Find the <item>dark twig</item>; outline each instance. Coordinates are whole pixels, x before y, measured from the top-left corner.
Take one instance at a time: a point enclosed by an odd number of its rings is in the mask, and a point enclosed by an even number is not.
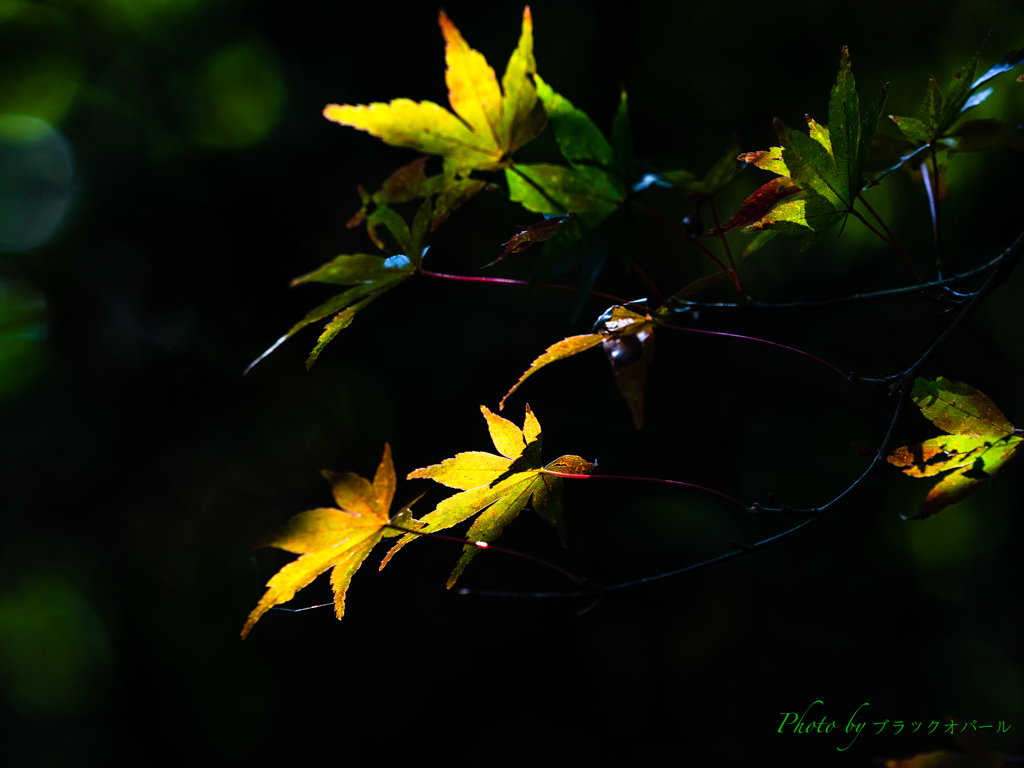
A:
[[[729,276],[737,291],[742,296],[746,295],[736,271],[728,267],[710,250],[683,228],[675,224],[659,214],[635,201],[631,201],[633,209],[645,214],[680,235],[700,249],[703,253],[713,260],[720,269]]]
[[[876,229],[857,211],[851,207],[850,213],[856,217],[871,231],[899,255],[923,284],[925,281],[925,277],[898,244],[888,239]]]
[[[561,473],[545,470],[545,474],[570,479],[614,479],[658,483],[686,487],[712,494],[725,499],[747,512],[753,511],[751,507],[724,493],[699,485],[675,480],[629,476]]]
[[[957,275],[927,283],[824,300],[774,303],[752,301],[748,303],[719,303],[684,301],[669,301],[669,308],[679,312],[691,309],[736,309],[759,310],[789,310],[806,311],[860,303],[912,293],[924,293],[930,290],[957,284],[991,272],[1007,261],[1016,260],[1024,249],[1024,232],[1014,243],[1003,253],[981,266]]]
[[[818,524],[841,502],[847,498],[887,463],[887,458],[896,430],[911,394],[916,376],[942,346],[993,291],[1004,282],[1017,263],[1024,243],[1023,233],[1012,246],[998,259],[993,272],[963,310],[926,351],[905,371],[898,375],[881,379],[859,379],[882,384],[895,384],[899,392],[896,408],[884,439],[868,467],[852,484],[826,504],[811,509],[799,510],[784,506],[770,507],[756,505],[756,509],[779,514],[799,514],[808,516],[806,520],[778,534],[749,545],[730,540],[731,551],[713,558],[672,571],[610,585],[595,588],[604,593],[626,589],[694,572],[763,550]],[[588,593],[566,592],[562,593],[543,593],[547,597],[579,597]],[[529,597],[529,593],[516,593],[517,596]]]
[[[457,275],[438,273],[420,269],[420,273],[429,277],[453,281],[483,283],[529,286],[529,281],[512,279]],[[607,299],[622,304],[629,303],[630,300],[602,292],[593,290],[588,292],[590,295]],[[574,292],[578,292],[577,288],[563,285],[546,283],[539,283],[536,287]]]
[[[427,532],[410,529],[391,524],[385,524],[384,527],[399,531],[404,533],[457,543],[467,546],[474,546],[482,550],[498,552],[534,562],[557,572],[576,584],[585,584],[586,580],[576,576],[567,570],[553,563],[529,554],[505,548],[483,541],[455,537],[433,532]]]
[[[634,259],[631,263],[632,269],[641,279],[650,290],[659,303],[664,303],[665,299],[664,295],[652,279],[640,266],[638,262]]]
[[[722,243],[731,267],[734,272],[737,272],[736,267],[726,233],[723,233],[720,239]],[[721,228],[713,196],[709,196],[708,200],[716,230]]]
[[[816,356],[798,349],[774,342],[754,337],[728,333],[711,331],[664,324],[660,324],[658,327],[704,335],[732,338],[759,343],[793,352],[818,363],[826,367],[845,380],[851,380],[851,375],[843,372],[838,368]]]
[[[933,172],[929,172],[927,157],[921,165],[923,180],[928,199],[930,212],[933,224],[933,231],[936,253],[936,267],[941,270],[943,263],[940,241],[939,194],[939,174],[935,147],[933,143],[930,148]]]

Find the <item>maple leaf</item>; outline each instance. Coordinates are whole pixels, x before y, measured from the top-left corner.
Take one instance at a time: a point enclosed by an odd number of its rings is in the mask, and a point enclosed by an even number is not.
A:
[[[499,410],[503,410],[505,402],[527,379],[543,367],[601,345],[611,366],[618,389],[627,402],[636,428],[641,429],[644,422],[643,387],[654,350],[654,329],[668,321],[674,313],[674,306],[717,282],[725,276],[725,272],[716,272],[693,281],[667,299],[665,305],[648,314],[635,311],[627,305],[615,305],[604,312],[595,322],[592,333],[568,337],[552,345],[530,365],[499,403]]]
[[[988,397],[971,386],[939,377],[934,382],[921,378],[916,379],[911,396],[927,418],[948,434],[914,445],[897,448],[886,460],[911,477],[931,477],[944,472],[950,472],[930,490],[918,513],[909,519],[924,519],[980,490],[986,482],[994,480],[1002,468],[1020,449],[1023,438]]]
[[[577,456],[564,456],[545,466],[541,462],[541,426],[527,404],[522,429],[483,406],[481,410],[486,420],[492,441],[500,456],[482,452],[461,453],[439,464],[415,470],[408,475],[408,479],[426,478],[463,491],[443,501],[432,511],[423,516],[420,534],[427,534],[452,527],[480,513],[465,536],[469,540],[446,585],[450,589],[480,548],[475,542],[492,542],[518,515],[532,498],[533,509],[557,531],[564,546],[565,539],[562,497],[562,479],[549,473],[589,474],[594,465]],[[419,535],[407,533],[387,554],[380,567],[384,567],[396,553]]]
[[[519,253],[538,243],[551,239],[557,232],[557,228],[567,217],[562,215],[550,214],[540,221],[524,228],[507,241],[501,244],[505,246],[504,251],[494,260],[483,267],[490,267],[501,261],[509,255]]]
[[[919,165],[922,152],[930,147],[934,152],[949,151],[971,152],[1002,148],[1024,149],[1020,134],[1011,127],[993,119],[972,120],[963,123],[954,129],[965,113],[985,102],[994,91],[992,86],[981,88],[995,77],[1024,63],[1024,48],[1010,51],[1004,58],[975,80],[980,51],[963,67],[957,71],[944,92],[934,76],[930,77],[920,112],[920,118],[892,115],[888,115],[899,129],[906,141],[898,160],[888,162],[875,176],[876,180],[911,161]]]
[[[640,429],[643,424],[643,386],[654,349],[654,328],[656,323],[649,314],[637,312],[625,305],[616,305],[610,308],[597,319],[592,333],[568,337],[552,345],[530,365],[499,403],[499,410],[503,410],[506,400],[532,375],[547,365],[601,345],[612,367],[617,386],[629,405],[636,429]]]
[[[852,211],[854,200],[866,184],[863,170],[888,90],[887,84],[878,99],[869,106],[862,118],[847,47],[843,47],[836,83],[830,94],[828,128],[808,117],[809,134],[792,130],[777,118],[773,123],[782,146],[764,152],[747,153],[739,158],[789,179],[786,183],[775,180],[763,186],[742,204],[738,218],[729,220],[734,226],[745,225],[744,232],[765,231],[804,235],[803,250],[818,242],[819,236],[836,225]],[[774,235],[765,235],[750,253]],[[768,211],[755,221],[749,219],[769,207]],[[731,227],[724,225],[714,234],[721,234]]]
[[[361,253],[341,255],[312,272],[294,279],[291,286],[314,282],[353,286],[313,309],[258,357],[245,370],[245,374],[283,343],[305,327],[330,315],[335,315],[324,328],[306,363],[307,369],[311,367],[324,347],[342,330],[351,324],[357,312],[384,293],[415,274],[421,255],[416,246],[416,263],[408,255],[400,254],[389,257]],[[429,219],[429,205],[426,205],[427,216],[417,219]],[[418,227],[414,225],[414,230],[426,229],[422,224]]]
[[[545,109],[559,150],[570,166],[551,164],[515,164],[505,170],[511,200],[533,212],[545,214],[572,214],[546,243],[531,279],[532,285],[582,264],[574,316],[578,315],[586,295],[612,254],[626,267],[631,263],[635,238],[635,225],[625,208],[634,169],[627,93],[622,91],[610,142],[588,116],[551,88],[539,75],[535,75],[537,94]]]
[[[737,165],[737,153],[739,149],[737,137],[733,136],[723,155],[716,161],[702,179],[687,171],[679,170],[659,174],[656,179],[650,179],[651,183],[663,182],[675,188],[686,191],[690,200],[698,205],[717,194],[735,179],[745,166]]]
[[[511,166],[514,151],[538,136],[547,122],[531,77],[537,70],[533,52],[532,16],[528,5],[524,10],[519,44],[509,59],[500,87],[494,71],[480,53],[469,46],[443,10],[438,18],[445,41],[446,79],[452,112],[431,101],[416,102],[402,97],[389,102],[364,105],[327,105],[323,114],[329,120],[367,132],[394,146],[406,147],[444,158],[443,187],[435,211],[434,226],[463,202],[481,190],[486,182],[469,177],[472,171],[494,171]]]
[[[326,470],[322,473],[331,484],[337,508],[319,508],[293,516],[283,528],[257,543],[256,547],[273,547],[302,555],[276,573],[267,583],[268,589],[248,618],[241,632],[243,640],[261,616],[273,607],[291,600],[297,591],[308,585],[323,572],[332,568],[331,582],[337,619],[341,619],[345,611],[345,598],[352,577],[376,543],[384,537],[400,535],[401,531],[384,527],[392,524],[405,529],[418,527],[421,523],[411,518],[412,501],[390,520],[388,514],[396,488],[396,478],[389,445],[385,445],[383,456],[372,483],[353,473],[339,474]]]

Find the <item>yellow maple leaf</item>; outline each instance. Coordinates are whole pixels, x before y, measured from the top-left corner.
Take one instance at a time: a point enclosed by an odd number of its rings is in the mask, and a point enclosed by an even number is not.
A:
[[[431,101],[418,102],[404,98],[364,105],[328,105],[323,111],[327,119],[368,132],[391,145],[406,147],[445,158],[445,176],[464,175],[473,170],[492,171],[510,166],[513,152],[538,135],[546,124],[546,115],[538,99],[532,76],[537,71],[533,51],[532,18],[528,5],[524,10],[520,40],[507,65],[500,87],[494,71],[481,53],[471,48],[444,12],[440,12],[439,21],[445,40],[446,78],[452,112]]]
[[[451,588],[484,543],[494,541],[532,499],[533,509],[557,531],[564,544],[564,529],[562,495],[563,478],[550,473],[589,474],[594,465],[575,455],[564,456],[546,465],[541,464],[541,426],[527,404],[523,429],[481,406],[492,441],[501,456],[477,451],[461,453],[439,464],[415,470],[407,478],[425,478],[464,491],[444,500],[421,520],[424,525],[419,534],[428,534],[452,527],[480,513],[467,533],[467,541],[460,559],[448,580],[447,587]],[[407,533],[388,553],[381,565],[381,570],[398,551],[419,535]]]
[[[332,568],[331,583],[334,591],[336,616],[341,620],[345,611],[345,597],[352,577],[376,543],[386,536],[394,536],[421,524],[411,519],[408,504],[392,519],[387,516],[395,492],[396,478],[389,445],[385,445],[383,457],[372,482],[353,473],[338,474],[324,469],[323,475],[331,484],[337,508],[320,508],[297,514],[280,530],[260,541],[256,547],[270,546],[302,555],[276,573],[267,583],[268,589],[248,618],[241,632],[243,640],[261,616],[275,606],[291,600],[296,592],[309,584],[322,573]]]

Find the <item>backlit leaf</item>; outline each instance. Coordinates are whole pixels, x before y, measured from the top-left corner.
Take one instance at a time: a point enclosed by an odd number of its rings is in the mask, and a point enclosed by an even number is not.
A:
[[[564,526],[562,504],[562,479],[548,472],[588,474],[594,466],[577,456],[563,457],[544,467],[541,462],[541,427],[528,405],[522,430],[509,421],[481,406],[493,442],[501,456],[479,452],[462,453],[439,464],[415,470],[408,475],[409,479],[428,478],[463,491],[444,500],[422,518],[424,534],[447,529],[479,514],[467,533],[470,542],[490,542],[497,538],[508,524],[523,510],[532,497],[534,511],[555,528],[564,544]],[[450,589],[481,547],[468,543],[446,584]],[[397,552],[417,536],[409,534],[400,539],[388,553],[381,564],[382,569]]]
[[[445,13],[441,12],[439,22],[445,39],[446,79],[449,91],[449,102],[455,114],[429,101],[420,102],[404,99],[366,105],[327,105],[323,114],[330,120],[368,132],[391,145],[402,146],[453,159],[458,170],[496,170],[507,166],[514,151],[537,136],[544,125],[543,112],[537,110],[536,90],[531,78],[536,68],[533,53],[532,19],[528,6],[524,11],[520,41],[510,60],[503,79],[504,93],[498,83],[494,71],[479,52],[471,48]]]
[[[804,236],[802,250],[814,245],[821,235],[843,220],[853,209],[854,200],[868,182],[864,171],[873,145],[882,108],[887,97],[888,84],[862,115],[847,48],[843,47],[837,79],[830,93],[827,127],[808,117],[809,134],[791,129],[778,119],[773,122],[782,147],[740,155],[739,159],[779,174],[780,178],[768,183],[748,198],[726,224],[709,234],[719,235],[736,226],[746,226],[745,232],[772,230],[779,234],[799,234]],[[763,237],[746,252],[755,250],[771,238]],[[804,200],[786,200],[804,192]]]
[[[285,341],[303,328],[330,315],[336,315],[325,328],[307,362],[307,368],[311,366],[327,343],[352,322],[355,314],[373,300],[414,274],[416,270],[409,258],[403,255],[398,255],[387,258],[381,256],[365,254],[341,255],[316,270],[293,280],[292,286],[314,282],[355,286],[330,299],[310,312],[247,367],[246,373]]]
[[[499,257],[484,267],[490,267],[502,260],[509,255],[521,252],[535,244],[549,240],[555,235],[558,227],[566,218],[559,216],[550,216],[522,230],[504,243],[505,249]]]
[[[261,616],[273,607],[291,600],[295,593],[313,581],[318,575],[333,567],[331,582],[334,591],[336,615],[341,620],[345,610],[345,598],[352,576],[377,542],[390,531],[384,526],[392,524],[408,529],[421,527],[422,523],[411,518],[408,505],[389,521],[388,513],[395,490],[395,476],[390,449],[386,444],[382,459],[372,483],[353,473],[338,474],[327,471],[323,473],[332,486],[337,508],[319,508],[293,516],[283,528],[257,543],[256,547],[273,547],[302,555],[276,573],[267,583],[268,589],[248,618],[241,632],[243,640]]]
[[[553,344],[531,364],[500,402],[499,410],[503,409],[506,400],[533,374],[549,364],[577,354],[601,344],[611,365],[618,387],[629,405],[637,430],[643,425],[643,385],[653,351],[653,331],[659,321],[650,315],[637,312],[625,305],[615,305],[600,316],[595,324],[593,333],[569,337]],[[721,273],[713,278],[703,278],[709,284],[718,279]]]
[[[887,457],[887,461],[912,477],[930,477],[949,471],[930,491],[919,511],[912,519],[926,518],[980,490],[986,482],[993,480],[1002,468],[1020,450],[1022,438],[990,399],[969,385],[940,377],[934,381],[918,378],[910,395],[927,419],[949,434],[914,445],[898,448]]]
[[[511,166],[513,153],[538,135],[546,124],[546,114],[538,99],[533,77],[536,67],[533,51],[532,16],[527,6],[523,14],[520,40],[508,63],[500,87],[494,71],[479,52],[471,48],[443,10],[438,20],[445,40],[446,80],[452,112],[433,102],[418,102],[402,98],[386,103],[363,105],[330,104],[323,110],[326,119],[367,132],[391,145],[405,147],[445,158],[442,189],[428,192],[440,194],[434,212],[434,227],[464,202],[482,189],[485,182],[468,177],[474,171],[494,171]],[[414,178],[422,185],[430,180]],[[411,182],[401,188],[411,191]]]
[[[547,114],[557,145],[570,165],[536,164],[518,164],[505,170],[510,198],[533,212],[548,214],[572,214],[546,243],[531,278],[534,284],[578,266],[582,267],[573,317],[578,316],[584,298],[610,257],[616,257],[625,267],[631,263],[636,229],[624,207],[630,191],[628,182],[633,176],[633,162],[625,92],[621,95],[619,109],[613,125],[613,143],[609,142],[589,117],[563,96],[557,93],[540,77],[536,75],[537,92]]]

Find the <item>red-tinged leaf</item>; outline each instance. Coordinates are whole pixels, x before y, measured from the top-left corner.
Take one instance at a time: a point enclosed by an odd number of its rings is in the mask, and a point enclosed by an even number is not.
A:
[[[467,533],[467,544],[447,583],[449,589],[480,549],[474,542],[489,542],[497,538],[532,498],[534,511],[555,528],[564,544],[564,528],[562,504],[562,479],[549,472],[588,473],[594,465],[577,456],[562,457],[545,467],[541,462],[540,448],[542,437],[539,421],[527,405],[523,429],[481,406],[492,441],[502,456],[477,452],[462,453],[437,465],[414,470],[408,478],[428,478],[463,491],[446,499],[424,517],[421,533],[427,534],[449,528],[479,514]],[[409,533],[395,544],[380,564],[382,569],[397,552],[419,536]]]
[[[536,244],[550,239],[556,234],[558,226],[564,221],[566,217],[554,216],[540,221],[523,230],[504,243],[505,249],[499,257],[486,265],[485,268],[498,263],[511,254],[519,253]]]
[[[320,508],[296,515],[280,530],[260,541],[256,547],[273,547],[303,555],[278,571],[267,583],[268,589],[248,618],[241,632],[243,640],[261,616],[275,606],[291,600],[297,592],[327,570],[333,568],[331,581],[335,597],[336,617],[341,620],[345,610],[345,598],[352,576],[378,541],[385,536],[388,524],[398,524],[405,528],[418,528],[423,524],[411,518],[408,505],[389,521],[388,512],[395,491],[395,476],[390,449],[386,444],[382,460],[372,483],[353,473],[339,474],[324,470],[323,476],[330,482],[338,508]]]
[[[739,155],[737,159],[754,165],[759,168],[775,173],[781,176],[789,176],[789,170],[782,158],[782,147],[773,147],[769,150],[751,152]]]
[[[768,182],[745,199],[738,210],[721,226],[708,232],[708,237],[720,236],[731,229],[748,225],[761,219],[777,204],[803,191],[787,176],[781,176]]]

